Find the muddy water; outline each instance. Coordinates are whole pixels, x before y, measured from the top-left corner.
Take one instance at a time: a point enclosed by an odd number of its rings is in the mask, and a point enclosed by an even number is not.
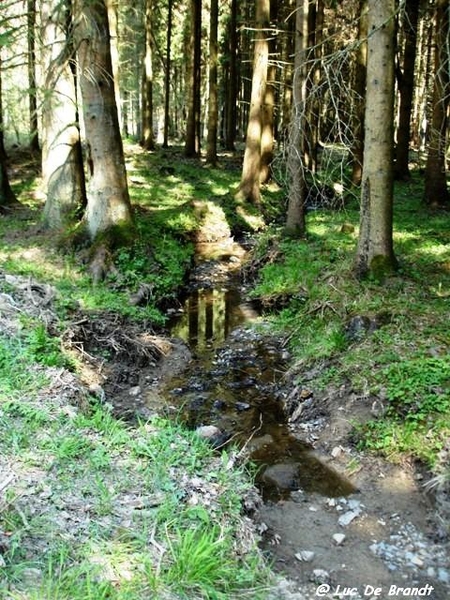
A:
[[[184,340],[191,348],[193,359],[188,369],[172,382],[166,396],[181,409],[188,426],[215,425],[220,431],[213,442],[218,446],[231,442],[246,448],[252,461],[258,466],[257,483],[265,500],[275,500],[288,497],[292,490],[315,491],[331,497],[347,495],[355,491],[352,485],[319,460],[312,448],[291,434],[283,410],[283,393],[282,378],[286,368],[286,355],[270,337],[245,326],[259,316],[252,304],[242,299],[240,284],[234,269],[225,277],[213,277],[224,262],[205,259],[199,261],[196,280],[180,312],[171,322],[171,334]]]

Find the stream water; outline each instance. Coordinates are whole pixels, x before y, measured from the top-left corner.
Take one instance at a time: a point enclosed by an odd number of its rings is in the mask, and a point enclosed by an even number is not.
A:
[[[207,255],[200,256],[190,292],[179,314],[173,318],[170,327],[172,336],[183,339],[194,353],[189,368],[172,381],[167,392],[173,402],[179,406],[189,426],[214,425],[221,431],[216,440],[216,445],[221,445],[230,440],[241,446],[245,445],[251,459],[258,467],[256,482],[265,500],[275,500],[288,497],[291,491],[300,489],[317,492],[332,497],[348,495],[354,491],[353,486],[320,460],[309,445],[299,440],[291,433],[283,409],[283,375],[286,369],[287,353],[277,346],[276,340],[245,326],[259,315],[250,302],[243,300],[238,270],[228,272],[222,269],[222,277],[212,277],[223,266],[225,261],[210,260]],[[224,266],[229,264],[229,253]]]

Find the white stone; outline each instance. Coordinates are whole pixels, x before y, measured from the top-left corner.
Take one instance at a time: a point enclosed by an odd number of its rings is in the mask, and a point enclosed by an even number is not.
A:
[[[424,564],[423,560],[418,556],[414,556],[411,560],[411,563],[419,567],[422,567]]]
[[[347,537],[343,534],[341,533],[337,533],[332,536],[332,537],[336,544],[337,545],[341,545],[345,539]]]
[[[353,520],[359,516],[359,512],[353,511],[347,511],[339,517],[338,521],[339,525],[344,526],[346,526],[350,524]]]
[[[342,453],[343,450],[341,446],[337,446],[332,449],[331,454],[332,457],[335,458],[339,457]]]
[[[301,551],[295,554],[295,558],[300,561],[306,562],[310,562],[314,559],[315,553],[311,551],[303,550],[301,550]]]
[[[206,426],[201,426],[199,427],[195,430],[198,436],[199,435],[201,438],[206,439],[210,439],[216,435],[220,434],[220,430],[218,427],[211,425],[204,425]]]

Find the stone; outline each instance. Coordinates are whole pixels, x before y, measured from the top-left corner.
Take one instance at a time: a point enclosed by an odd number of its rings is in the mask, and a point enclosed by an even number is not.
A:
[[[339,457],[342,453],[343,450],[341,446],[337,446],[332,449],[331,454],[332,457],[335,458]]]
[[[306,562],[310,562],[314,559],[315,555],[316,554],[312,551],[302,550],[301,551],[295,554],[295,558],[300,561]]]
[[[298,463],[279,463],[268,467],[264,472],[262,476],[262,479],[264,483],[275,486],[281,490],[292,490],[298,488],[298,481],[297,479],[299,467]]]
[[[346,537],[344,534],[340,533],[336,533],[335,535],[334,533],[332,537],[337,546],[338,545],[341,545],[345,539]]]
[[[321,583],[326,583],[329,579],[329,574],[326,570],[322,569],[314,569],[312,573],[313,579],[315,581]]]
[[[235,405],[236,410],[240,412],[246,411],[250,409],[251,407],[252,406],[248,403],[244,402],[236,402]]]
[[[353,520],[359,516],[359,511],[347,511],[339,517],[338,521],[339,525],[344,526],[348,526]]]
[[[200,426],[195,430],[197,434],[200,437],[208,440],[219,435],[221,432],[219,428],[215,426],[211,425],[203,425],[205,426]]]

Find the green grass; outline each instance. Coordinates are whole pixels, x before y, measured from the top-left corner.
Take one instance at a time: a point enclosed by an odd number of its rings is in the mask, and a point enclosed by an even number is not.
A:
[[[164,309],[175,297],[184,283],[193,259],[195,235],[206,219],[213,219],[209,227],[214,228],[214,216],[218,209],[225,215],[233,232],[254,230],[262,226],[262,220],[251,207],[236,206],[230,193],[238,184],[239,171],[220,168],[206,168],[197,161],[184,159],[182,150],[175,148],[166,151],[144,152],[137,146],[126,145],[129,155],[127,162],[130,195],[135,214],[136,236],[130,244],[116,251],[114,258],[115,272],[105,281],[93,286],[82,255],[66,247],[66,252],[61,251],[62,242],[57,233],[38,232],[42,211],[42,202],[29,197],[28,190],[37,184],[31,181],[25,189],[17,182],[16,191],[27,206],[27,212],[22,215],[14,215],[0,221],[0,268],[9,273],[30,277],[53,285],[58,291],[57,303],[61,316],[78,306],[87,311],[111,310],[135,320],[148,320],[158,325],[164,323]],[[130,296],[138,291],[143,284],[152,290],[143,304],[138,306],[130,304]],[[211,207],[205,212],[195,210],[195,202]]]
[[[269,574],[256,547],[244,549],[244,540],[240,540],[242,526],[240,497],[252,483],[244,470],[226,470],[227,455],[219,456],[198,436],[167,420],[159,419],[132,426],[115,419],[108,410],[93,402],[87,411],[67,411],[49,389],[41,391],[39,405],[30,396],[0,404],[2,430],[8,433],[0,441],[1,460],[14,465],[15,479],[1,499],[0,528],[8,537],[7,548],[2,553],[3,563],[0,567],[0,596],[6,599],[127,599],[143,600],[147,598],[236,598],[253,590],[252,598],[262,598]],[[31,434],[17,441],[17,435],[26,431]]]
[[[416,174],[410,183],[395,185],[394,242],[400,270],[382,283],[375,281],[357,281],[352,272],[357,240],[359,219],[358,207],[352,200],[343,211],[313,211],[307,215],[308,241],[283,240],[281,230],[272,230],[261,238],[256,256],[264,263],[252,294],[265,306],[274,331],[281,333],[292,350],[300,372],[319,366],[318,375],[309,385],[319,390],[330,386],[338,387],[344,384],[355,393],[380,397],[386,403],[386,414],[375,421],[356,427],[355,437],[360,447],[382,453],[396,460],[408,457],[418,458],[433,469],[437,453],[450,433],[450,394],[449,369],[450,337],[448,331],[448,298],[450,294],[450,239],[446,214],[429,212],[421,203],[424,182]],[[347,334],[347,323],[358,314],[380,322],[375,331],[352,337]]]

